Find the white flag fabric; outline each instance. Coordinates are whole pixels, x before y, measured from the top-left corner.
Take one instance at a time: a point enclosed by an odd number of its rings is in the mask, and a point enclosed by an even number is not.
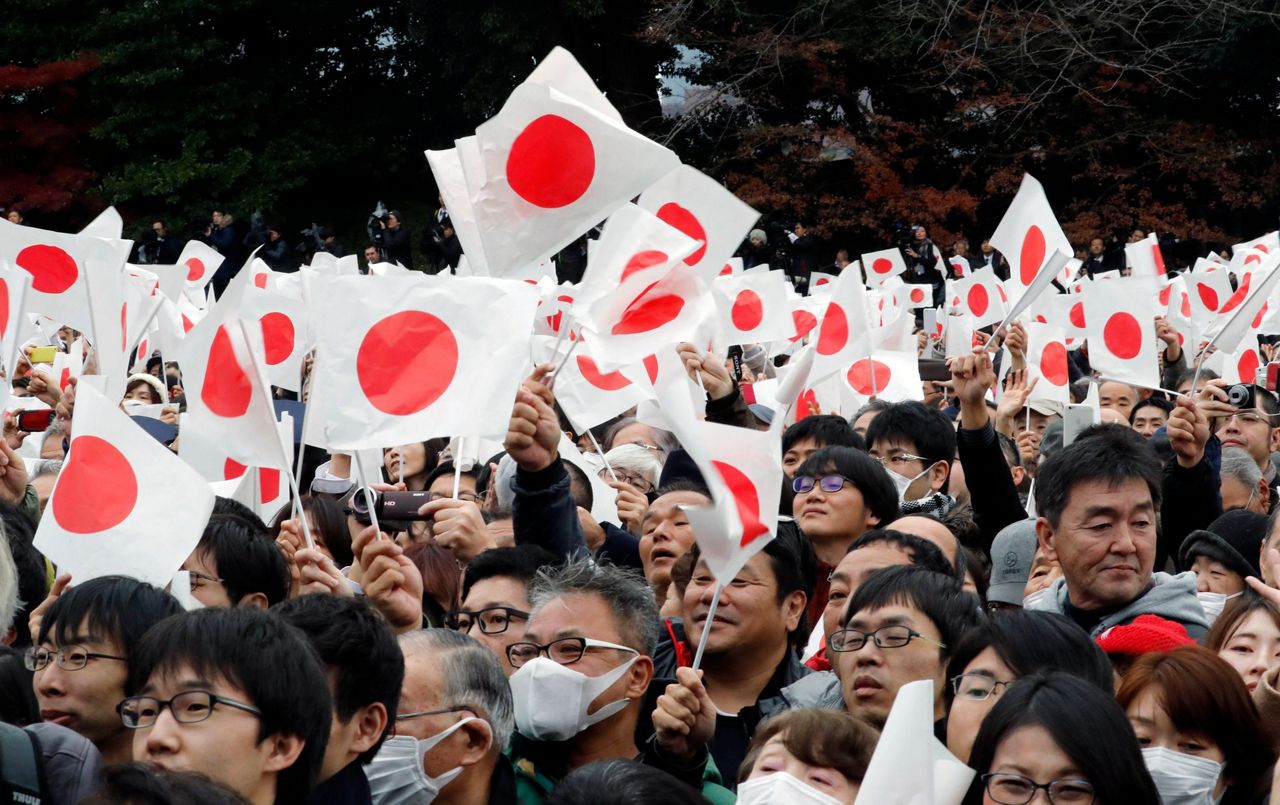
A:
[[[300,390],[302,361],[307,349],[308,318],[304,304],[285,295],[251,287],[244,290],[239,309],[240,316],[248,323],[256,323],[261,330],[264,347],[262,357],[269,383],[295,392]]]
[[[700,247],[698,242],[653,214],[633,204],[625,204],[608,218],[589,260],[586,273],[577,291],[575,302],[580,312],[596,301],[617,289],[620,283],[637,274],[647,272],[654,282],[666,272],[678,267],[684,268],[684,261]]]
[[[723,340],[728,344],[748,344],[786,339],[795,331],[787,298],[788,282],[781,272],[769,272],[761,274],[746,274],[718,278],[711,284],[718,310]]]
[[[1154,232],[1136,243],[1125,244],[1126,261],[1131,270],[1131,276],[1166,276],[1166,270],[1162,254],[1156,234]]]
[[[1280,250],[1266,258],[1261,268],[1244,276],[1239,287],[1223,306],[1220,312],[1220,321],[1215,324],[1216,334],[1210,339],[1210,344],[1225,352],[1235,352],[1247,334],[1256,329],[1255,319],[1262,313],[1262,309],[1280,281]]]
[[[1025,324],[1027,335],[1027,354],[1028,382],[1035,380],[1036,384],[1027,401],[1044,400],[1065,405],[1070,402],[1068,358],[1063,328],[1057,323],[1032,321]]]
[[[988,267],[974,271],[966,278],[949,283],[952,305],[970,318],[974,327],[978,328],[1002,322],[1008,310],[1007,296],[1004,287],[992,269]]]
[[[639,197],[637,204],[699,243],[699,247],[684,259],[684,263],[708,283],[721,273],[726,261],[741,243],[759,217],[758,213],[719,183],[692,167],[680,165],[646,189]]]
[[[0,359],[8,377],[15,377],[17,372],[17,361],[21,346],[28,335],[28,328],[24,326],[25,318],[25,299],[32,280],[29,274],[0,261],[0,324]]]
[[[214,505],[214,496],[204,479],[125,415],[114,400],[108,400],[86,383],[78,387],[72,437],[66,461],[55,485],[35,537],[35,547],[78,583],[106,575],[126,575],[157,586],[164,585],[196,546]]]
[[[90,236],[66,234],[0,221],[0,261],[27,271],[33,277],[26,302],[27,312],[47,315],[60,324],[68,324],[78,330],[89,332],[92,328],[84,276],[92,254],[100,265],[115,262],[122,266],[127,258],[130,247],[129,241],[109,240]]]
[[[589,344],[584,342],[558,372],[554,384],[556,399],[565,414],[578,432],[594,427],[632,408],[652,396],[648,388],[634,381],[621,370],[601,371],[590,353]],[[556,360],[549,352],[554,339],[542,339],[546,354],[544,360]]]
[[[204,308],[206,304],[206,289],[224,259],[222,255],[209,245],[193,238],[188,241],[178,259],[178,265],[186,269],[186,273],[183,288],[187,297],[199,307]]]
[[[698,337],[705,323],[714,324],[716,309],[710,292],[694,273],[682,268],[668,270],[649,268],[633,272],[613,291],[589,304],[577,317],[588,334],[596,362],[604,369],[621,368],[638,361],[660,349],[685,341],[706,343]]]
[[[960,805],[976,773],[953,755],[934,735],[935,694],[933,681],[927,679],[908,683],[899,689],[859,790],[859,799],[883,805]]]
[[[1026,174],[1015,197],[990,240],[991,244],[1009,259],[1011,277],[1021,287],[1029,287],[1054,250],[1070,255],[1075,253],[1058,223],[1041,185],[1033,176]]]
[[[845,271],[841,274],[827,300],[814,345],[815,355],[810,382],[816,382],[846,369],[853,361],[867,356],[871,352],[870,324],[866,289],[857,273]]]
[[[534,288],[523,283],[481,278],[413,276],[403,277],[331,277],[313,287],[316,321],[326,323],[317,329],[315,372],[310,401],[311,416],[331,449],[348,450],[410,443],[437,436],[468,435],[499,438],[505,435],[513,399],[528,362],[528,339],[538,298]]]
[[[877,351],[873,357],[865,357],[854,362],[841,376],[843,382],[842,397],[849,405],[845,406],[848,411],[860,406],[873,397],[893,402],[923,399],[923,390],[919,372],[918,358],[914,352]]]

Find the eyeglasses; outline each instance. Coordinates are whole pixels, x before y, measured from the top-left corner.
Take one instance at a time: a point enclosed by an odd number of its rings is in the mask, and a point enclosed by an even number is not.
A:
[[[222,583],[224,580],[218,577],[194,571],[188,571],[191,589],[195,590],[207,583]]]
[[[638,654],[635,649],[617,644],[580,637],[566,637],[541,645],[530,642],[515,643],[507,647],[506,654],[512,667],[517,668],[539,656],[545,656],[560,665],[570,665],[580,660],[588,648],[603,648]]]
[[[457,494],[457,499],[474,503],[478,503],[480,499],[478,495],[473,492],[462,490]],[[428,501],[433,501],[450,498],[451,496],[436,492],[431,492],[428,496]]]
[[[60,648],[56,652],[42,647],[34,647],[27,650],[24,654],[24,667],[30,671],[37,671],[45,669],[51,660],[55,660],[58,667],[64,670],[73,671],[84,669],[91,659],[107,659],[125,662],[127,658],[108,654],[91,652],[81,646],[72,645]]]
[[[468,634],[474,625],[478,624],[481,632],[487,635],[493,635],[505,633],[514,619],[523,622],[528,621],[529,613],[524,611],[502,606],[483,608],[477,611],[455,610],[446,613],[444,621],[448,628]]]
[[[616,480],[630,485],[634,487],[639,491],[646,494],[654,489],[653,485],[647,478],[637,475],[620,472],[615,470]]]
[[[1232,418],[1236,419],[1239,425],[1243,426],[1247,426],[1259,424],[1265,424],[1271,428],[1270,416],[1255,410],[1245,410],[1226,415],[1222,419],[1224,425],[1229,422]]]
[[[839,474],[830,474],[821,477],[807,476],[799,476],[793,479],[793,491],[800,494],[810,493],[816,485],[823,493],[832,494],[840,491],[846,483],[856,487],[856,483],[851,479]]]
[[[929,638],[906,626],[900,625],[889,625],[870,632],[864,632],[854,629],[843,629],[832,633],[828,640],[828,649],[838,652],[854,652],[863,648],[869,639],[873,640],[878,648],[895,648],[907,646],[913,639],[920,639],[944,649],[945,644]]]
[[[1007,689],[1014,681],[998,681],[985,674],[973,673],[968,673],[955,676],[951,680],[953,691],[956,697],[974,701],[984,701],[993,696],[998,696],[1002,689]]]
[[[1094,802],[1095,794],[1092,786],[1088,781],[1081,779],[1061,779],[1042,784],[1022,775],[1009,773],[988,773],[981,777],[987,792],[992,800],[1003,805],[1025,805],[1034,798],[1038,790],[1044,790],[1053,805],[1089,805]]]
[[[873,456],[882,466],[889,467],[901,467],[912,462],[917,462],[927,463],[929,460],[924,457],[908,453],[900,453],[888,456]]]
[[[257,707],[201,690],[193,690],[180,693],[167,701],[148,696],[138,696],[126,698],[116,708],[125,727],[132,729],[148,728],[154,725],[163,709],[168,708],[176,721],[185,724],[199,723],[210,718],[216,705],[220,704],[245,711],[259,717],[263,714]]]

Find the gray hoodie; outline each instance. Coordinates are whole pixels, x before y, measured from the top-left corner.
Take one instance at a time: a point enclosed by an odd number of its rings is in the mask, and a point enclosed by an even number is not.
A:
[[[1196,576],[1190,571],[1175,575],[1159,572],[1152,573],[1151,585],[1141,596],[1119,610],[1104,617],[1091,631],[1091,637],[1096,638],[1109,627],[1128,623],[1141,614],[1152,614],[1182,624],[1193,639],[1200,640],[1209,630],[1209,622],[1196,594]],[[1065,576],[1053,581],[1048,590],[1048,594],[1033,608],[1065,615],[1068,596]]]

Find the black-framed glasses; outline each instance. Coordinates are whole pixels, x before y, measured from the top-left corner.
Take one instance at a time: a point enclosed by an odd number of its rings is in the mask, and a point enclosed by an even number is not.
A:
[[[194,590],[207,584],[219,583],[223,583],[223,579],[215,576],[195,571],[187,571],[189,576],[191,589]]]
[[[509,607],[495,606],[473,611],[458,609],[446,613],[444,623],[449,629],[469,634],[473,626],[478,625],[482,634],[493,635],[505,633],[513,621],[527,622],[530,613]]]
[[[185,724],[197,723],[209,719],[216,705],[223,705],[244,711],[260,717],[262,713],[257,707],[203,690],[193,690],[180,693],[166,701],[150,696],[137,696],[126,698],[116,708],[125,727],[132,729],[148,728],[154,725],[163,709],[168,708],[176,721]]]
[[[840,491],[846,483],[852,486],[857,486],[851,479],[839,474],[830,474],[819,477],[809,476],[799,476],[793,479],[793,491],[802,494],[811,492],[816,485],[823,493],[832,494]]]
[[[474,492],[467,490],[460,490],[456,499],[475,503],[479,503],[480,497]],[[433,501],[450,498],[453,496],[437,492],[430,492],[428,495],[428,500]]]
[[[544,656],[561,665],[570,665],[580,660],[588,648],[603,648],[638,654],[638,651],[630,647],[583,637],[565,637],[542,645],[530,642],[514,643],[506,648],[507,657],[512,667],[517,668],[539,656]]]
[[[127,658],[108,654],[89,651],[82,646],[75,645],[63,646],[55,651],[40,647],[29,648],[24,654],[24,665],[26,669],[32,672],[42,670],[48,666],[51,660],[56,662],[57,666],[63,670],[76,671],[85,668],[91,659],[106,659],[126,662]]]
[[[956,697],[976,701],[984,701],[993,696],[998,695],[1017,680],[999,681],[986,674],[978,673],[964,673],[951,678],[952,689]]]
[[[467,706],[456,706],[434,710],[397,714],[394,721],[391,726],[390,735],[394,736],[398,734],[397,724],[402,721],[431,716],[459,712],[473,712],[474,708]]]
[[[1010,773],[987,773],[981,777],[987,793],[992,800],[1003,805],[1025,805],[1034,798],[1038,790],[1044,790],[1053,805],[1091,805],[1094,801],[1095,795],[1093,787],[1086,779],[1060,779],[1041,784],[1023,775]]]
[[[899,648],[907,645],[916,638],[945,649],[945,644],[927,637],[909,627],[902,625],[887,625],[871,632],[865,632],[854,629],[843,629],[832,633],[828,640],[828,649],[838,652],[854,652],[864,647],[870,638],[878,648]]]

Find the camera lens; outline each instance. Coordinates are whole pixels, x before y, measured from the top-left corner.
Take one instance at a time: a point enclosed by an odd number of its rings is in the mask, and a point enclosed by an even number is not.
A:
[[[1245,384],[1238,384],[1231,386],[1228,390],[1228,402],[1235,407],[1247,407],[1251,397],[1251,388]]]

